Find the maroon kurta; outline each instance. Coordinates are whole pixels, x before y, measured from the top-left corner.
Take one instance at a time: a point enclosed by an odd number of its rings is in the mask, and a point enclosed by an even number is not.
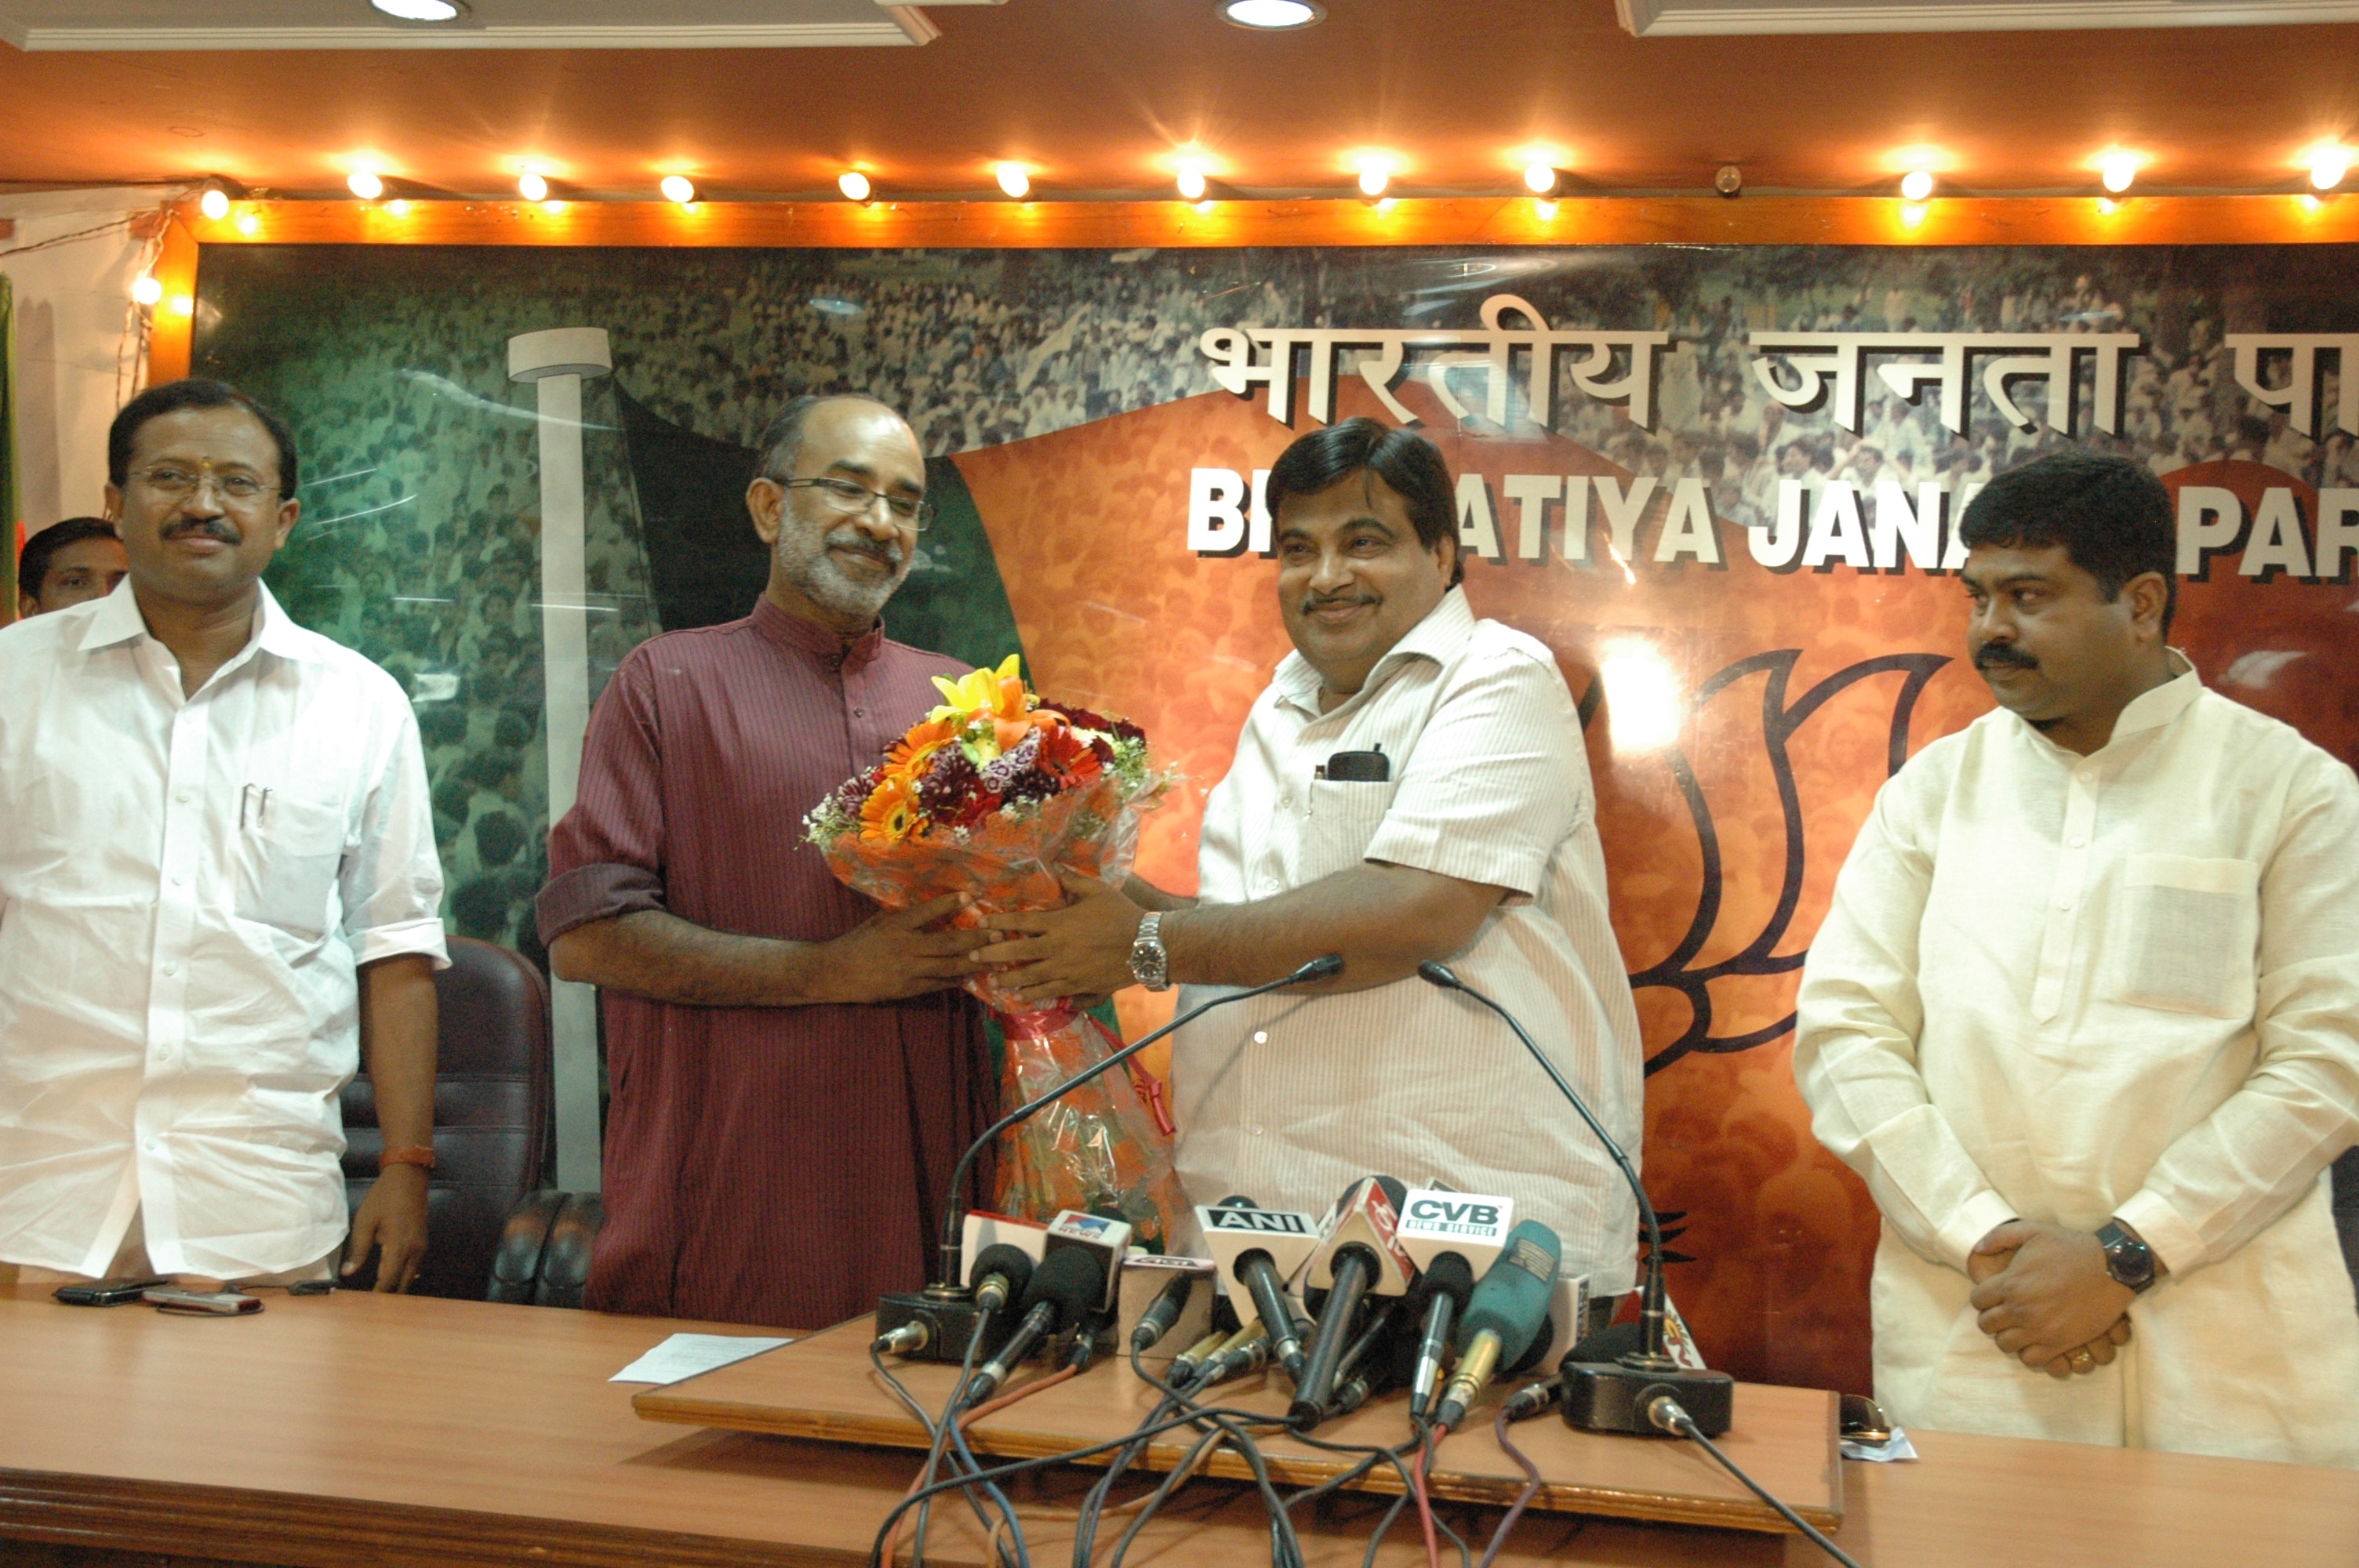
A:
[[[920,1285],[933,1259],[951,1164],[988,1119],[993,1087],[979,1010],[962,991],[892,1004],[731,1009],[670,1005],[608,990],[603,995],[611,1096],[603,1148],[604,1227],[595,1243],[587,1301],[592,1309],[810,1328],[873,1310],[879,1292]],[[614,676],[589,722],[577,804],[550,833],[550,879],[537,909],[544,941],[591,921],[650,908],[733,934],[820,942],[842,935],[878,909],[840,883],[803,837],[803,816],[940,701],[929,676],[963,673],[958,663],[870,634],[844,651],[833,634],[765,600],[746,621],[658,636],[632,653]]]

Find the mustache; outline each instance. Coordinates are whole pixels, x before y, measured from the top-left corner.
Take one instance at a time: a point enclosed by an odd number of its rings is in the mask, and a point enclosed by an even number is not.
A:
[[[899,544],[879,542],[856,531],[846,531],[828,535],[824,542],[828,548],[851,550],[868,555],[897,569],[907,557]]]
[[[2038,669],[2038,660],[2009,643],[1986,643],[1973,651],[1972,660],[1977,669],[1985,671],[1995,668]]]
[[[1299,611],[1306,616],[1319,609],[1332,606],[1372,604],[1377,602],[1376,596],[1364,593],[1345,593],[1324,595],[1306,594],[1300,602]]]
[[[168,540],[187,537],[205,537],[234,545],[242,543],[242,535],[223,518],[197,518],[185,520],[168,525],[161,531],[161,538]]]

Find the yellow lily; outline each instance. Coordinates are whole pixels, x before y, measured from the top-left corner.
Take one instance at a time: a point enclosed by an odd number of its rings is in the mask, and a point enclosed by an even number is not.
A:
[[[1027,711],[1027,694],[1020,674],[1020,655],[1010,654],[996,669],[978,668],[955,682],[938,675],[931,679],[947,701],[928,713],[929,721],[953,719],[962,724],[975,717],[986,715],[996,720],[1021,720]]]

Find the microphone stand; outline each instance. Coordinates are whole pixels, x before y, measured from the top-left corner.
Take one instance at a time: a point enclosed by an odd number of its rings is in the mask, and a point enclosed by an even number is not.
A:
[[[1233,991],[1193,1007],[1162,1027],[1143,1034],[1093,1066],[1074,1074],[1039,1098],[1016,1108],[986,1128],[951,1168],[951,1201],[941,1216],[941,1263],[925,1294],[943,1303],[965,1298],[965,1285],[960,1285],[960,1255],[966,1251],[962,1226],[967,1211],[957,1196],[967,1188],[967,1173],[995,1137],[1123,1061],[1128,1061],[1164,1035],[1213,1010],[1292,986],[1308,986],[1315,981],[1329,981],[1343,972],[1343,957],[1329,952],[1273,982]]]
[[[1697,1423],[1712,1435],[1727,1431],[1734,1382],[1723,1373],[1686,1371],[1669,1355],[1663,1244],[1656,1212],[1627,1155],[1519,1022],[1496,1000],[1465,984],[1445,965],[1430,959],[1418,966],[1419,976],[1436,987],[1465,995],[1501,1017],[1614,1160],[1636,1199],[1649,1250],[1641,1299],[1641,1347],[1611,1364],[1564,1362],[1561,1380],[1566,1422],[1594,1430],[1647,1433],[1659,1430],[1646,1415],[1647,1395],[1672,1390],[1658,1385],[1673,1385]]]

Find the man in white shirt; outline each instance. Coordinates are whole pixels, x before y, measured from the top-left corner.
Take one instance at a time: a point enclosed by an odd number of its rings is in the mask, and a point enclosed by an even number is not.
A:
[[[109,597],[0,631],[0,1257],[30,1279],[168,1276],[274,1284],[328,1275],[347,1232],[338,1094],[365,1053],[386,1144],[384,1171],[352,1220],[346,1274],[378,1248],[377,1290],[405,1288],[424,1255],[436,1025],[432,969],[447,962],[438,910],[441,890],[418,730],[395,682],[365,659],[290,622],[259,578],[296,522],[297,449],[283,421],[220,383],[187,380],[149,390],[121,411],[110,434],[107,503],[129,557],[129,579]]]
[[[2349,768],[2284,725],[2211,692],[2166,641],[2175,598],[2174,513],[2160,481],[2129,459],[2071,450],[1998,476],[1965,512],[1970,649],[2000,708],[1926,748],[1886,784],[1845,864],[1801,983],[1795,1068],[1821,1141],[1864,1178],[1885,1217],[1872,1288],[1876,1394],[1897,1421],[1939,1428],[2349,1466],[2359,1463],[2359,1317],[2332,1217],[2327,1167],[2359,1132],[2359,785]]]
[[[1198,898],[1177,897],[1134,877],[1121,892],[1075,879],[1066,910],[989,919],[1008,938],[977,953],[986,962],[1019,962],[1028,997],[1102,993],[1130,983],[1183,982],[1182,1010],[1227,989],[1262,984],[1330,952],[1346,960],[1342,977],[1311,993],[1279,993],[1212,1012],[1175,1037],[1179,1173],[1198,1204],[1243,1193],[1266,1206],[1321,1212],[1351,1181],[1375,1173],[1506,1195],[1560,1236],[1564,1273],[1588,1275],[1593,1296],[1611,1300],[1634,1283],[1636,1206],[1612,1162],[1495,1014],[1416,977],[1419,963],[1435,958],[1515,1014],[1635,1159],[1642,1132],[1643,1055],[1635,1008],[1611,925],[1593,793],[1574,704],[1546,645],[1499,622],[1475,620],[1462,589],[1453,484],[1440,451],[1420,437],[1358,417],[1301,438],[1274,464],[1266,490],[1279,565],[1279,610],[1295,645],[1249,713],[1233,767],[1205,809]]]

